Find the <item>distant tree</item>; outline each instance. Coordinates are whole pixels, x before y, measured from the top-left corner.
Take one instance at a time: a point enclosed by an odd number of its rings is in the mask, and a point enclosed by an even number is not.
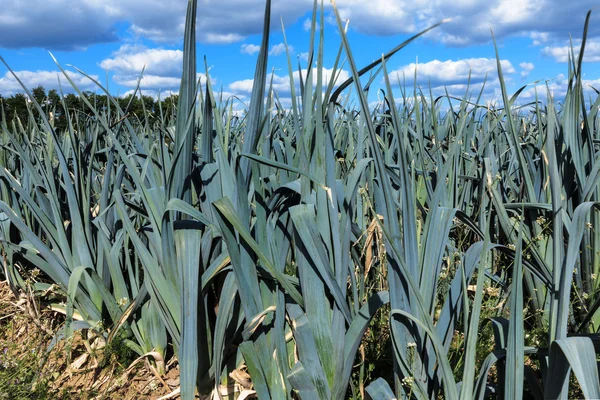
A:
[[[53,124],[55,129],[60,132],[64,131],[67,126],[67,122],[63,105],[61,98],[56,89],[53,89],[48,92],[47,98],[48,108],[52,115],[51,120]]]
[[[95,94],[94,96],[90,98],[90,102],[92,103],[99,114],[102,114],[107,112],[109,104],[108,103],[108,98],[106,95],[102,94]]]
[[[50,119],[50,113],[53,113],[53,109],[49,98],[46,93],[46,89],[41,85],[31,90],[33,99],[40,105],[46,117]],[[37,119],[38,115],[37,114],[37,109],[34,109],[34,112],[33,112]]]
[[[49,91],[47,96],[50,107],[57,112],[61,111],[59,110],[65,111],[63,110],[62,109],[62,104],[60,96],[57,91],[56,89],[53,89]]]
[[[145,108],[151,118],[156,118],[156,106],[154,98],[150,96],[145,95],[143,96],[142,97],[142,101]]]
[[[141,121],[145,119],[144,108],[148,117],[152,120],[156,119],[155,100],[150,96],[134,96],[130,94],[124,97],[118,99],[119,103],[122,110],[127,112],[130,115],[135,115]]]
[[[17,93],[6,99],[7,117],[10,119],[16,117],[20,120],[24,127],[28,125],[29,119],[29,111],[28,104],[29,100],[25,94],[21,93]]]
[[[62,98],[55,88],[47,92],[43,86],[39,85],[31,91],[33,99],[41,106],[52,125],[60,133],[68,128],[68,117],[73,123],[75,119],[80,123],[87,118],[96,118],[96,114],[103,115],[111,109],[111,120],[118,117],[112,100],[106,94],[99,94],[89,91],[82,92],[80,96],[70,93]],[[115,99],[122,111],[126,111],[129,116],[134,116],[145,124],[145,117],[149,118],[148,123],[154,123],[160,121],[159,103],[150,96],[134,96],[130,95]],[[0,97],[0,106],[4,111],[8,122],[17,116],[25,127],[29,122],[29,114],[30,102],[27,96],[21,93],[17,93],[8,98]],[[176,115],[177,95],[171,95],[160,102],[165,120],[170,121]],[[37,110],[33,109],[33,115],[37,116]]]
[[[80,106],[80,102],[79,98],[75,95],[71,93],[69,93],[64,97],[64,101],[68,112],[72,113],[76,112],[81,109]]]
[[[178,99],[178,94],[173,94],[161,100],[161,107],[163,116],[165,121],[169,121],[173,120],[176,114]],[[157,112],[158,114],[158,109]]]
[[[34,99],[38,104],[43,105],[46,99],[46,92],[45,88],[41,85],[38,86],[32,90],[32,94]]]

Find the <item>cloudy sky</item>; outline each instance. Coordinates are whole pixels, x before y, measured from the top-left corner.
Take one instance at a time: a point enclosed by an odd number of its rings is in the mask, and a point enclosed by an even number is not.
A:
[[[568,4],[555,0],[372,0],[338,0],[337,4],[342,17],[349,20],[348,36],[358,68],[366,65],[416,32],[446,18],[452,20],[410,45],[390,60],[387,66],[394,82],[404,79],[412,86],[417,68],[417,85],[441,95],[446,89],[452,94],[463,97],[470,74],[472,92],[477,92],[488,77],[484,92],[487,99],[497,98],[499,86],[490,27],[494,31],[499,47],[502,68],[510,91],[529,85],[522,95],[524,102],[534,97],[534,83],[538,81],[538,91],[548,86],[558,99],[565,90],[571,36],[576,51],[580,42],[586,12],[594,7],[586,51],[585,84],[600,89],[600,11],[595,0],[579,0]],[[58,88],[57,70],[49,50],[63,66],[73,65],[107,84],[113,95],[125,95],[135,87],[138,75],[145,65],[145,72],[141,86],[144,94],[177,92],[181,73],[183,30],[187,0],[81,0],[76,2],[64,0],[3,0],[0,18],[0,54],[29,88],[42,84],[46,89]],[[252,86],[252,77],[261,39],[264,0],[198,0],[198,73],[206,73],[203,60],[205,55],[214,89],[247,102]],[[299,60],[302,68],[306,68],[312,0],[273,0],[269,70],[274,72],[274,85],[282,99],[289,98],[289,84],[281,24],[283,20],[294,68]],[[329,5],[325,4],[325,68],[331,68],[341,40]],[[21,89],[4,66],[0,64],[0,94],[8,97]],[[81,89],[98,91],[88,79],[74,72],[71,76]],[[345,63],[341,78],[349,76],[348,67]],[[71,91],[63,79],[63,91]]]

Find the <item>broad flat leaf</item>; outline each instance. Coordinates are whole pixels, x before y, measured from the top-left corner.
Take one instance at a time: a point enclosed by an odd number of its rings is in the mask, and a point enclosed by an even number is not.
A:
[[[205,320],[206,322],[204,303],[198,301],[200,287],[199,283],[200,267],[200,248],[202,232],[201,230],[202,224],[192,221],[180,221],[174,233],[175,245],[177,256],[177,266],[181,274],[181,300],[182,318],[181,335],[178,359],[180,366],[181,397],[193,399],[198,373],[203,375],[208,370],[210,363],[206,333]]]
[[[545,398],[556,399],[567,399],[569,394],[568,390],[570,373],[572,369],[586,399],[596,399],[600,398],[600,386],[596,359],[597,355],[592,340],[586,337],[570,337],[565,339],[560,339],[553,342],[550,348],[549,361],[549,369],[546,382],[545,393]]]
[[[373,400],[393,400],[397,398],[394,394],[387,381],[382,378],[378,378],[370,383],[365,389],[367,393],[369,398]]]

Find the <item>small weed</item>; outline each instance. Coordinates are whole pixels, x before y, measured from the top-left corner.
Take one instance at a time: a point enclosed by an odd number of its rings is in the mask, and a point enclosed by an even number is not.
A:
[[[35,341],[22,343],[2,340],[0,343],[0,400],[31,399],[48,399],[49,385],[48,379],[44,378],[38,378],[38,373],[40,366],[40,352],[43,351],[40,347],[36,345]]]
[[[117,335],[113,340],[106,344],[106,345],[103,349],[102,355],[99,361],[99,368],[102,369],[112,364],[116,365],[115,371],[117,374],[121,372],[134,361],[137,355],[126,343],[126,338],[122,335]]]

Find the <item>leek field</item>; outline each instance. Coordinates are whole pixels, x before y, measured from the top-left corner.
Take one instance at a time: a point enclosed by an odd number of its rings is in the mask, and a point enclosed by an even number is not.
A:
[[[0,126],[0,276],[18,297],[22,292],[55,311],[62,318],[45,353],[78,335],[87,343],[122,343],[159,376],[178,367],[178,389],[171,396],[234,399],[533,399],[600,398],[597,353],[600,349],[600,128],[598,91],[585,87],[582,81],[587,21],[580,51],[571,53],[565,98],[553,98],[545,92],[527,105],[505,89],[500,62],[497,67],[503,95],[499,105],[487,106],[478,93],[466,92],[464,98],[434,97],[425,90],[404,89],[399,97],[391,94],[401,77],[387,75],[386,60],[435,26],[410,38],[368,66],[355,65],[339,14],[340,46],[331,79],[323,79],[323,10],[315,0],[307,74],[295,83],[293,74],[299,67],[288,58],[292,104],[282,105],[267,73],[271,3],[266,1],[263,39],[249,108],[242,113],[234,111],[233,102],[197,79],[195,21],[197,1],[189,0],[184,45],[184,70],[176,108],[132,114],[97,81],[98,92],[109,101],[101,107],[93,94],[79,92],[66,70],[60,79],[63,85],[74,85],[85,114],[63,104],[62,113],[44,108],[30,92],[26,121],[2,107]],[[382,103],[370,108],[369,95],[380,82]],[[352,72],[349,81],[335,81],[342,66]],[[69,344],[62,350],[71,358]]]

